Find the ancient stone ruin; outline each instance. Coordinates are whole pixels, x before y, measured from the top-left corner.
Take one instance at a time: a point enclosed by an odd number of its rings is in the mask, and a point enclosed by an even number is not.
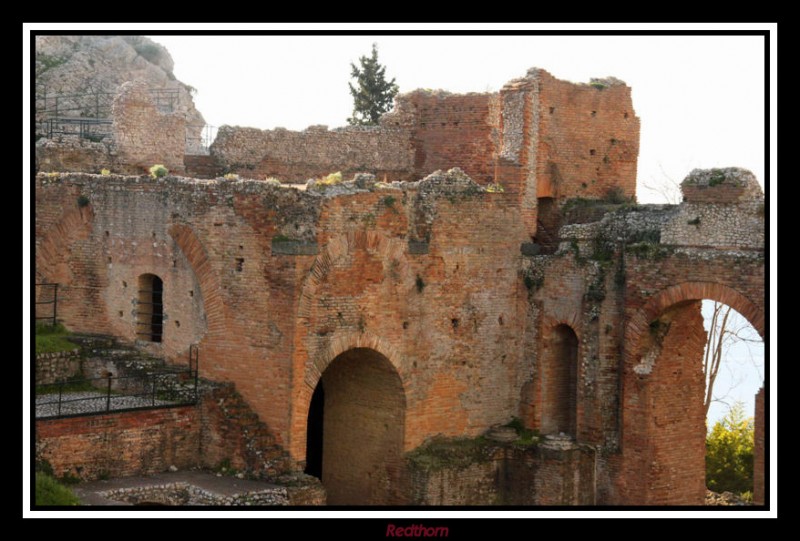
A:
[[[635,198],[639,127],[628,86],[613,78],[580,85],[560,80],[535,68],[495,93],[453,94],[418,90],[401,96],[376,127],[311,127],[301,132],[223,126],[205,155],[186,144],[186,113],[160,111],[146,83],[131,81],[117,87],[108,136],[97,142],[74,135],[40,138],[36,145],[35,236],[37,282],[59,283],[59,318],[72,331],[108,335],[179,364],[193,345],[199,345],[202,378],[228,386],[198,407],[36,422],[41,451],[54,468],[90,478],[193,467],[230,458],[237,467],[269,479],[304,471],[321,479],[329,504],[702,505],[706,499],[702,356],[705,339],[699,301],[709,298],[735,307],[764,337],[765,321],[764,195],[750,172],[735,168],[691,172],[682,184],[684,202],[679,205],[636,205]],[[241,436],[235,420],[248,410],[257,437]],[[158,340],[150,327],[155,288],[160,295]],[[152,179],[146,169],[162,163],[170,174]]]

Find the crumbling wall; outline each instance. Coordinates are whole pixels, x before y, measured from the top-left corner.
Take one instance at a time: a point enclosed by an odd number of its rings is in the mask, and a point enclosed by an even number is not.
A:
[[[597,79],[589,84],[577,84],[559,80],[543,70],[536,70],[532,75],[538,83],[537,115],[539,124],[535,168],[540,197],[554,197],[564,199],[573,197],[596,198],[606,197],[610,190],[619,190],[617,195],[633,199],[635,195],[637,163],[639,147],[639,118],[635,115],[631,98],[631,88],[615,78]]]
[[[402,111],[398,116],[405,117],[406,126],[412,134],[414,177],[421,178],[439,169],[444,170],[458,167],[479,184],[486,184],[494,181],[494,160],[497,135],[497,95],[476,93],[458,95],[440,91],[418,90],[398,97],[396,107]],[[382,119],[382,125],[391,125],[402,120],[389,114]]]
[[[162,164],[174,173],[181,173],[184,169],[184,156],[186,144],[185,116],[180,113],[163,113],[159,111],[149,95],[147,86],[143,81],[126,82],[120,86],[112,107],[113,125],[113,133],[117,151],[115,172],[134,174],[145,172],[154,164]]]
[[[273,177],[285,182],[304,182],[309,179],[322,177],[335,172],[341,172],[347,179],[359,172],[375,174],[382,181],[411,180],[413,160],[410,136],[408,131],[386,127],[361,127],[355,126],[328,131],[327,126],[312,126],[301,132],[291,131],[279,128],[275,130],[222,126],[210,150],[211,154],[225,171],[236,173],[246,178],[263,179]]]
[[[165,165],[170,172],[179,174],[184,171],[184,158],[187,142],[185,112],[164,113],[158,110],[149,92],[149,88],[142,80],[122,84],[114,98],[111,114],[113,121],[110,133],[102,135],[90,134],[88,139],[77,134],[57,135],[51,138],[40,138],[35,146],[36,170],[46,172],[80,172],[99,173],[105,169],[118,174],[144,174],[155,164]]]
[[[595,503],[594,450],[572,444],[552,445],[548,442],[531,445],[517,445],[513,443],[500,443],[480,438],[475,440],[457,439],[435,439],[407,455],[409,483],[409,502],[415,505],[513,505],[532,506],[541,505],[560,506],[591,505]]]
[[[736,249],[764,250],[765,199],[762,191],[751,171],[736,168],[695,170],[686,177],[681,186],[685,202],[678,206],[678,211],[668,223],[664,224],[661,238],[663,243],[690,246],[711,246],[722,249]]]

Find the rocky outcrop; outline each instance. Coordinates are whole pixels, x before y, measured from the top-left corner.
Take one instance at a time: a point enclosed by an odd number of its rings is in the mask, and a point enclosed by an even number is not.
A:
[[[36,37],[35,54],[35,71],[37,120],[41,121],[49,116],[91,118],[108,118],[110,114],[110,105],[120,85],[129,81],[142,80],[153,90],[161,89],[171,91],[169,98],[170,112],[184,114],[188,131],[189,126],[204,126],[205,120],[195,107],[192,96],[194,88],[177,80],[173,72],[174,62],[166,48],[143,36],[114,36],[92,35],[76,36],[48,35]]]

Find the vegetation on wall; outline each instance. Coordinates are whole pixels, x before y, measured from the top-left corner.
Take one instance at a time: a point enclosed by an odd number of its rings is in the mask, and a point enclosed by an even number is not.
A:
[[[39,323],[36,327],[35,338],[35,351],[37,355],[43,353],[51,353],[65,351],[71,351],[79,347],[67,339],[70,334],[60,323],[54,326]]]
[[[728,414],[715,424],[707,436],[706,443],[706,484],[709,489],[716,492],[722,492],[727,491],[740,494],[751,492],[753,487],[754,429],[753,418],[745,418],[744,409],[740,402],[733,406]]]

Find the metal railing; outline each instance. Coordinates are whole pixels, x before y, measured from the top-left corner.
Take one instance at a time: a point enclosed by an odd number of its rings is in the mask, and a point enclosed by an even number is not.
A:
[[[186,126],[186,154],[207,155],[211,145],[216,137],[218,127],[207,124],[201,125],[190,124]]]
[[[108,119],[84,118],[52,118],[44,121],[40,134],[52,139],[56,135],[73,135],[96,142],[98,142],[107,137],[111,136],[112,132],[111,128],[113,121]]]
[[[36,390],[36,418],[58,418],[104,414],[158,408],[176,407],[196,404],[198,400],[199,366],[199,351],[197,345],[191,345],[189,352],[189,366],[185,368],[171,370],[167,369],[142,375],[124,376],[113,376],[110,372],[104,377],[61,381],[53,384],[37,385]]]
[[[35,298],[40,300],[35,300],[35,317],[36,321],[43,320],[51,320],[51,325],[55,326],[57,322],[58,283],[38,283],[34,285],[37,288],[44,288],[38,290]],[[48,315],[40,316],[38,305],[52,305],[52,314]],[[45,288],[52,288],[52,297],[44,297],[48,300],[41,300],[44,295]]]

